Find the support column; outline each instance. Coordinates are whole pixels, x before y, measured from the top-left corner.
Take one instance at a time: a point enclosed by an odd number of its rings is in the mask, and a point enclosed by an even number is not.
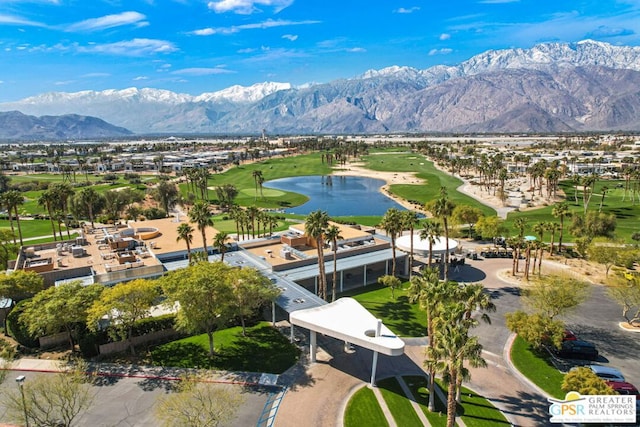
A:
[[[385,275],[388,275],[389,273],[389,260],[386,260],[385,263]]]
[[[315,295],[318,295],[318,276],[315,276],[314,279]]]
[[[344,270],[341,270],[340,273],[340,290],[341,294],[343,292],[344,278]]]
[[[316,361],[316,352],[317,348],[316,337],[316,332],[311,330],[310,333],[310,359],[311,363],[315,363]]]
[[[271,307],[272,309],[272,326],[275,327],[276,319],[276,313],[275,302],[272,301]]]
[[[371,378],[370,383],[371,387],[375,387],[375,379],[377,366],[378,356],[378,352],[374,350],[373,355],[373,360],[372,365]],[[382,320],[381,319],[377,319],[377,323],[376,327],[375,336],[378,337],[381,335]]]
[[[290,323],[290,342],[293,343],[294,341],[294,325]]]
[[[367,265],[365,264],[363,268],[363,273],[364,281],[363,286],[365,286],[366,288],[367,282]]]

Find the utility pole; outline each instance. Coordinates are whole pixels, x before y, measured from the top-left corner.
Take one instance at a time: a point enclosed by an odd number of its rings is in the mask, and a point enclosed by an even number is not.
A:
[[[18,384],[20,389],[23,407],[25,422],[26,427],[29,427],[29,424],[27,412],[26,402],[24,390],[24,384],[26,377],[23,375],[16,377],[16,381]]]

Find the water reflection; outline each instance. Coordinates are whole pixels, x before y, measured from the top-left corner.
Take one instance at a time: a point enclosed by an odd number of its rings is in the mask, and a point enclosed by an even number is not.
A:
[[[383,180],[365,177],[343,176],[304,176],[284,178],[265,182],[264,187],[299,193],[307,196],[311,199],[305,204],[285,210],[289,213],[306,215],[313,211],[320,209],[325,211],[331,216],[374,216],[383,215],[389,208],[394,207],[404,211],[406,209],[380,192],[380,188],[385,184]]]

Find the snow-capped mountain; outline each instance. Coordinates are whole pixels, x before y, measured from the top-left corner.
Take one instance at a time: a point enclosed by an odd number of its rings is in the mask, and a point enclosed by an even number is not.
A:
[[[640,46],[616,46],[591,40],[575,43],[543,43],[528,49],[489,50],[457,65],[439,65],[422,70],[403,66],[393,66],[377,70],[370,70],[357,77],[296,88],[287,83],[260,83],[249,87],[235,86],[219,91],[195,96],[148,88],[67,93],[49,93],[10,103],[0,104],[0,110],[16,110],[35,115],[56,115],[73,113],[95,116],[138,133],[257,133],[264,129],[272,133],[293,133],[310,132],[327,133],[427,131],[494,132],[543,132],[603,130],[640,130]]]

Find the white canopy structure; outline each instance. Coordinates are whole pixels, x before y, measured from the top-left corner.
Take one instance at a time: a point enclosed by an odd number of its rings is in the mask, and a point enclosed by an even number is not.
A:
[[[427,257],[429,254],[429,239],[421,239],[419,234],[417,234],[401,236],[396,239],[396,247],[401,250],[407,252],[411,252],[411,241],[413,238],[413,251],[415,255]],[[432,249],[432,255],[440,254],[444,254],[446,250],[446,241],[444,237],[436,237]],[[452,252],[458,247],[458,241],[452,239],[448,239],[449,243],[449,251]]]
[[[374,354],[371,379],[371,384],[375,386],[375,375],[378,353],[382,353],[391,356],[398,356],[404,353],[404,342],[386,327],[358,302],[352,298],[341,298],[334,302],[318,307],[295,311],[289,314],[290,324],[310,329],[310,356],[313,363],[316,359],[316,331],[320,333],[372,350]]]

